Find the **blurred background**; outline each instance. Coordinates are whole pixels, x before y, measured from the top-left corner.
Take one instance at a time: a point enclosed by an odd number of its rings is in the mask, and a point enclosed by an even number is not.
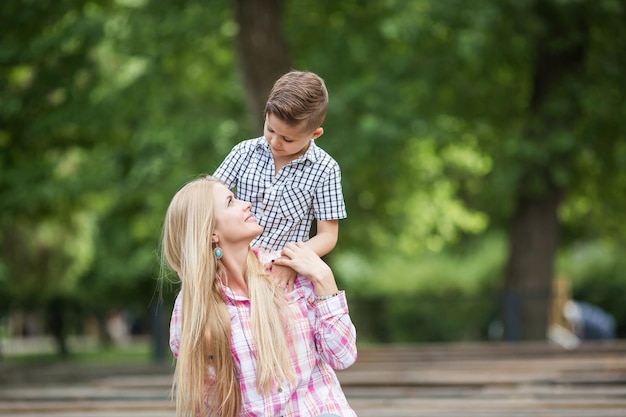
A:
[[[327,259],[348,296],[360,343],[551,340],[570,347],[587,338],[625,338],[626,326],[626,124],[626,4],[620,0],[342,0],[183,0],[3,0],[0,4],[0,361],[116,354],[171,362],[166,333],[177,282],[160,283],[160,232],[167,204],[181,185],[199,175],[212,173],[236,142],[262,135],[263,106],[274,80],[292,68],[316,72],[325,79],[331,99],[323,136],[316,142],[341,164],[348,218],[340,223],[339,244]]]

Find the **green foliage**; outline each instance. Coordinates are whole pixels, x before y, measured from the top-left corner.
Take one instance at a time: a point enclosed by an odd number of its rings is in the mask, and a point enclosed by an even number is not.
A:
[[[243,93],[235,71],[231,44],[234,33],[229,9],[215,1],[209,9],[201,2],[189,2],[176,8],[166,1],[101,3],[94,1],[41,2],[34,8],[20,7],[20,1],[4,1],[0,69],[4,85],[0,93],[0,159],[1,169],[0,185],[2,268],[0,298],[13,301],[2,306],[42,303],[56,294],[70,295],[97,309],[138,304],[146,308],[155,295],[158,245],[161,223],[170,196],[185,182],[201,173],[211,173],[232,145],[241,139],[244,130]]]
[[[382,253],[375,257],[367,257],[360,253],[348,252],[335,255],[333,263],[336,273],[342,284],[350,294],[351,315],[356,324],[360,339],[379,342],[401,341],[426,341],[475,340],[485,337],[485,329],[495,310],[497,285],[505,254],[502,235],[490,234],[485,237],[474,239],[459,253],[432,253],[410,258],[394,253]]]
[[[560,212],[566,230],[562,240],[564,246],[583,236],[605,235],[622,242],[626,233],[623,220],[625,164],[615,164],[624,160],[624,71],[626,65],[625,4],[617,0],[591,2],[542,0],[530,1],[389,1],[365,7],[359,2],[320,2],[320,9],[304,16],[294,1],[286,25],[299,54],[294,57],[299,66],[314,69],[327,78],[332,101],[323,143],[339,161],[347,175],[345,180],[350,218],[341,223],[340,249],[358,247],[372,255],[387,249],[417,256],[424,250],[445,250],[471,233],[479,233],[490,228],[508,228],[519,198],[542,200],[557,192],[564,202]],[[444,150],[453,143],[472,154],[467,158],[486,162],[458,173]]]
[[[56,295],[71,293],[80,277],[88,267],[91,258],[93,219],[89,210],[80,204],[83,183],[77,183],[78,165],[85,150],[93,145],[94,132],[89,125],[95,114],[90,98],[91,89],[98,81],[98,73],[89,53],[102,38],[102,21],[94,10],[98,9],[98,2],[80,1],[38,2],[26,8],[22,2],[8,1],[1,4],[2,41],[0,45],[0,226],[0,244],[4,274],[10,285],[0,287],[6,292],[1,296],[18,303],[40,302]]]
[[[127,346],[89,350],[75,353],[72,357],[65,360],[64,364],[67,366],[75,365],[79,367],[94,365],[114,366],[118,365],[133,366],[151,364],[151,358],[150,345],[149,341],[140,341]],[[38,353],[34,354],[7,355],[2,358],[2,362],[3,372],[11,373],[12,372],[24,372],[25,367],[35,368],[50,365],[58,364],[58,356],[52,353]],[[51,383],[57,382],[58,375],[55,375]],[[116,368],[115,372],[119,375],[120,370]],[[75,373],[73,380],[77,377]]]
[[[486,129],[478,123],[468,123],[454,116],[437,112],[436,101],[449,81],[441,78],[441,62],[434,57],[454,54],[440,44],[434,16],[430,16],[428,2],[377,2],[364,7],[358,1],[342,2],[319,2],[319,9],[303,11],[299,2],[292,2],[286,17],[285,27],[294,46],[296,66],[316,71],[326,79],[330,96],[330,108],[320,145],[337,158],[345,174],[344,187],[349,209],[349,218],[342,222],[339,245],[373,252],[392,245],[407,254],[428,250],[441,250],[448,244],[455,243],[464,233],[479,233],[485,230],[488,220],[485,214],[467,205],[467,200],[480,191],[480,180],[492,171],[490,157],[479,148],[481,137]]]
[[[357,320],[366,320],[365,333],[386,340],[446,340],[478,336],[493,307],[493,293],[505,255],[503,239],[486,233],[505,228],[519,194],[540,196],[547,191],[546,177],[563,192],[564,202],[559,213],[564,229],[563,248],[581,238],[609,240],[612,253],[624,247],[626,194],[626,146],[623,121],[626,114],[626,43],[625,6],[621,0],[573,1],[425,0],[368,2],[320,0],[314,3],[288,2],[283,27],[296,68],[315,71],[326,79],[331,103],[320,144],[340,162],[349,217],[341,222],[339,245],[330,257],[343,284],[362,299],[354,301]],[[0,7],[0,308],[39,303],[56,296],[73,298],[100,310],[116,305],[146,310],[155,297],[161,222],[170,197],[184,183],[202,173],[211,173],[235,143],[258,134],[249,125],[233,45],[238,28],[229,1],[97,0],[22,1],[4,0]],[[533,107],[534,68],[541,53],[559,51],[578,43],[586,35],[583,65],[567,75],[537,113]],[[625,316],[614,297],[623,286],[617,254],[577,278],[586,268],[572,268],[578,290],[620,317]],[[555,21],[566,35],[548,33]],[[376,325],[376,311],[385,311]]]
[[[123,4],[107,17],[105,39],[94,52],[103,75],[103,81],[94,92],[100,106],[107,115],[108,139],[93,153],[91,162],[97,161],[104,168],[109,186],[88,196],[89,200],[100,212],[97,245],[98,257],[84,278],[83,296],[104,309],[114,303],[121,306],[138,304],[145,307],[159,302],[157,285],[160,230],[166,207],[172,195],[185,182],[203,173],[211,173],[233,144],[237,142],[245,129],[243,110],[243,93],[235,73],[231,44],[233,35],[232,20],[227,8],[215,2],[208,8],[203,2],[189,2],[174,8],[169,2],[150,1],[127,5]]]
[[[614,0],[591,2],[546,1],[519,2],[485,1],[476,4],[463,1],[388,1],[362,7],[359,2],[320,2],[320,10],[301,11],[298,2],[293,2],[285,25],[295,46],[297,66],[318,71],[327,79],[331,96],[331,106],[322,143],[339,161],[351,180],[346,182],[347,198],[354,203],[341,240],[351,246],[367,240],[374,249],[381,232],[369,233],[360,226],[364,220],[375,229],[396,231],[398,226],[388,223],[392,216],[381,216],[390,200],[401,206],[416,188],[427,189],[438,181],[423,184],[407,173],[407,166],[416,166],[405,145],[428,137],[439,147],[459,141],[465,146],[464,133],[475,137],[473,148],[492,161],[487,172],[467,172],[465,177],[446,176],[443,181],[453,182],[455,194],[499,225],[505,224],[513,209],[513,200],[518,193],[540,196],[549,191],[543,179],[547,175],[553,183],[564,190],[566,207],[590,196],[603,202],[601,212],[569,210],[568,227],[576,227],[575,233],[586,232],[579,226],[592,224],[612,234],[625,236],[624,230],[612,219],[619,218],[620,207],[624,207],[623,190],[625,171],[623,142],[624,80],[617,70],[626,65],[624,3]],[[532,118],[534,70],[540,51],[535,44],[555,52],[577,42],[588,32],[583,68],[574,71],[547,100],[540,119]],[[542,20],[544,15],[558,22],[564,33],[547,33],[552,20]],[[427,234],[413,237],[414,243],[429,238]],[[450,129],[441,120],[462,126]],[[414,212],[429,210],[423,203]],[[375,170],[370,168],[373,156],[376,160]],[[452,225],[456,217],[451,213]]]

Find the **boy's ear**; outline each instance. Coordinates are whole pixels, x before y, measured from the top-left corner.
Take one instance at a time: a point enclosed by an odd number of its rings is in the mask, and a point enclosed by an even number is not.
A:
[[[316,139],[323,135],[324,131],[323,127],[318,127],[313,133],[311,137],[311,139],[315,140]]]

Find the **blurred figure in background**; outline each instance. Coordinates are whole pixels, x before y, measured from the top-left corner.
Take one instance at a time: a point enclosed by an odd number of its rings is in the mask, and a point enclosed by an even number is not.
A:
[[[599,307],[586,302],[572,300],[571,282],[565,277],[559,276],[553,280],[553,297],[548,335],[548,339],[569,349],[576,348],[584,340],[607,340],[614,339],[616,334],[616,326],[615,319],[608,313]]]

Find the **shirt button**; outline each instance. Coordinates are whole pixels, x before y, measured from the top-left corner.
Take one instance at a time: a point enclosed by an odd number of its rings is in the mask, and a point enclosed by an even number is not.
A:
[[[282,393],[282,388],[279,388],[278,391],[280,393]]]

